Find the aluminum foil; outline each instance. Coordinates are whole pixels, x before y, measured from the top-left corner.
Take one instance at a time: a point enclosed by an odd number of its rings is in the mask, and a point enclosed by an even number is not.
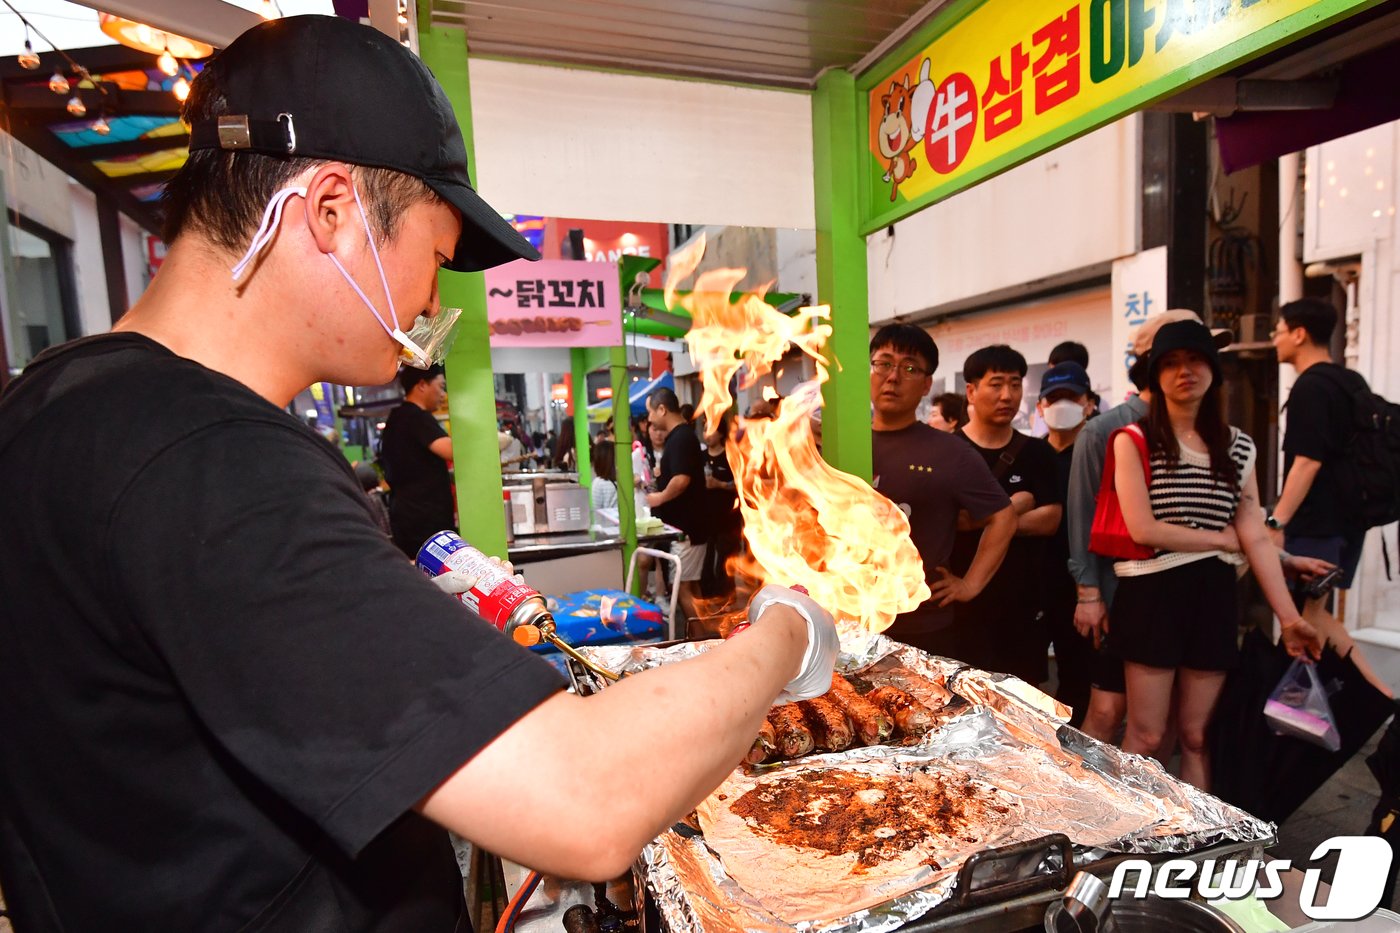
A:
[[[1223,842],[1266,843],[1274,838],[1275,828],[1169,775],[1159,764],[1099,742],[1068,726],[1068,709],[1016,678],[985,672],[878,637],[858,651],[843,654],[839,667],[847,674],[874,683],[918,684],[921,677],[953,694],[941,726],[913,745],[864,747],[734,772],[724,786],[735,792],[801,769],[834,768],[870,773],[913,767],[971,776],[1015,800],[1014,819],[979,827],[981,849],[1063,832],[1074,842],[1077,865],[1114,854],[1187,853]],[[948,867],[911,873],[901,884],[890,885],[885,900],[866,908],[849,885],[834,885],[820,897],[794,890],[779,871],[765,878],[761,861],[742,872],[751,890],[741,887],[723,865],[745,857],[743,839],[717,838],[709,843],[689,826],[677,826],[646,847],[638,865],[671,933],[814,931],[825,933],[885,933],[909,922],[949,900],[964,851],[938,861]],[[630,674],[695,656],[718,642],[694,642],[659,648],[617,646],[583,649],[592,661]],[[601,689],[604,684],[585,677],[584,689]]]

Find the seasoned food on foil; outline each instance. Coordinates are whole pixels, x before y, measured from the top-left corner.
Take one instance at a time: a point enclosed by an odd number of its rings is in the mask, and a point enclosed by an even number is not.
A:
[[[803,701],[797,704],[801,710],[818,748],[824,751],[843,751],[853,744],[855,736],[852,726],[840,708],[826,696],[822,696]]]
[[[839,672],[833,675],[831,690],[828,695],[848,716],[863,744],[869,745],[880,744],[893,735],[893,721],[877,705],[857,692],[855,688]]]
[[[966,854],[1001,842],[1020,821],[1020,803],[1000,788],[956,770],[883,765],[869,768],[847,766],[834,768],[800,766],[747,779],[732,778],[696,810],[708,846],[719,855],[729,876],[787,923],[838,916],[926,884],[938,873],[953,868]]]
[[[787,758],[796,758],[810,753],[815,747],[814,737],[805,722],[805,718],[795,704],[787,704],[772,708],[766,718],[774,730],[774,752],[776,757]]]
[[[866,696],[890,717],[899,733],[911,737],[920,737],[932,729],[936,724],[936,718],[933,711],[922,705],[907,692],[897,687],[887,685],[874,688]]]
[[[918,740],[941,721],[938,711],[926,705],[908,690],[889,684],[872,687],[864,694],[851,682],[839,673],[834,676],[831,691],[823,697],[775,707],[771,710],[745,760],[749,765],[798,758],[813,752],[839,752],[855,746],[866,746]],[[942,707],[951,696],[928,682],[929,690],[923,692]]]

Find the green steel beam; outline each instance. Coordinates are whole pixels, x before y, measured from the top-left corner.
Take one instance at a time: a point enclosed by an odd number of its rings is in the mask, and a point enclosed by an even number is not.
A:
[[[609,362],[614,408],[614,426],[616,450],[616,477],[618,497],[619,528],[624,539],[623,560],[624,573],[637,546],[634,482],[632,471],[629,392],[630,384],[626,346],[609,348]]]
[[[572,348],[570,352],[571,362],[571,395],[574,412],[573,419],[575,430],[576,459],[579,482],[585,489],[590,488],[592,482],[591,449],[587,403],[588,396],[586,382],[587,368],[584,348]]]
[[[868,337],[869,327],[866,243],[859,231],[858,193],[860,186],[858,154],[865,137],[857,123],[857,97],[853,75],[837,69],[820,77],[812,99],[813,151],[818,285],[819,301],[830,306],[833,333],[826,348],[831,377],[823,388],[824,404],[822,426],[824,459],[836,468],[870,481],[872,472]]]
[[[439,272],[439,290],[442,307],[462,307],[458,334],[445,365],[459,525],[463,537],[485,553],[503,558],[508,554],[502,507],[503,488],[497,439],[494,380],[490,352],[484,280],[482,273]],[[449,98],[464,137],[469,166],[475,164],[466,37],[464,31],[432,26],[429,0],[417,0],[420,56],[432,71]]]

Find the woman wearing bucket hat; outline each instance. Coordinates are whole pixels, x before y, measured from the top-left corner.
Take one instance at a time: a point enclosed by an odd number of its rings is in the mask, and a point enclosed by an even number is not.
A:
[[[1210,331],[1197,321],[1183,320],[1162,325],[1154,337],[1148,364],[1152,394],[1147,417],[1114,435],[1115,480],[1125,522],[1135,543],[1155,550],[1153,557],[1114,564],[1119,580],[1111,645],[1125,662],[1128,720],[1123,749],[1148,756],[1161,746],[1173,711],[1182,759],[1181,777],[1203,788],[1210,786],[1205,734],[1228,670],[1235,665],[1237,612],[1234,568],[1249,558],[1265,596],[1282,623],[1284,643],[1295,657],[1320,654],[1318,634],[1298,615],[1285,586],[1277,553],[1270,545],[1259,504],[1254,441],[1224,420],[1220,358]]]

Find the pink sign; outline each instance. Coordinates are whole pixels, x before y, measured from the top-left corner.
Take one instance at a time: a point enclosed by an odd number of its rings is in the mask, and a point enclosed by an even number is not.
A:
[[[501,347],[564,347],[613,346],[621,344],[621,303],[618,271],[616,263],[564,260],[515,261],[484,272],[491,345]]]

